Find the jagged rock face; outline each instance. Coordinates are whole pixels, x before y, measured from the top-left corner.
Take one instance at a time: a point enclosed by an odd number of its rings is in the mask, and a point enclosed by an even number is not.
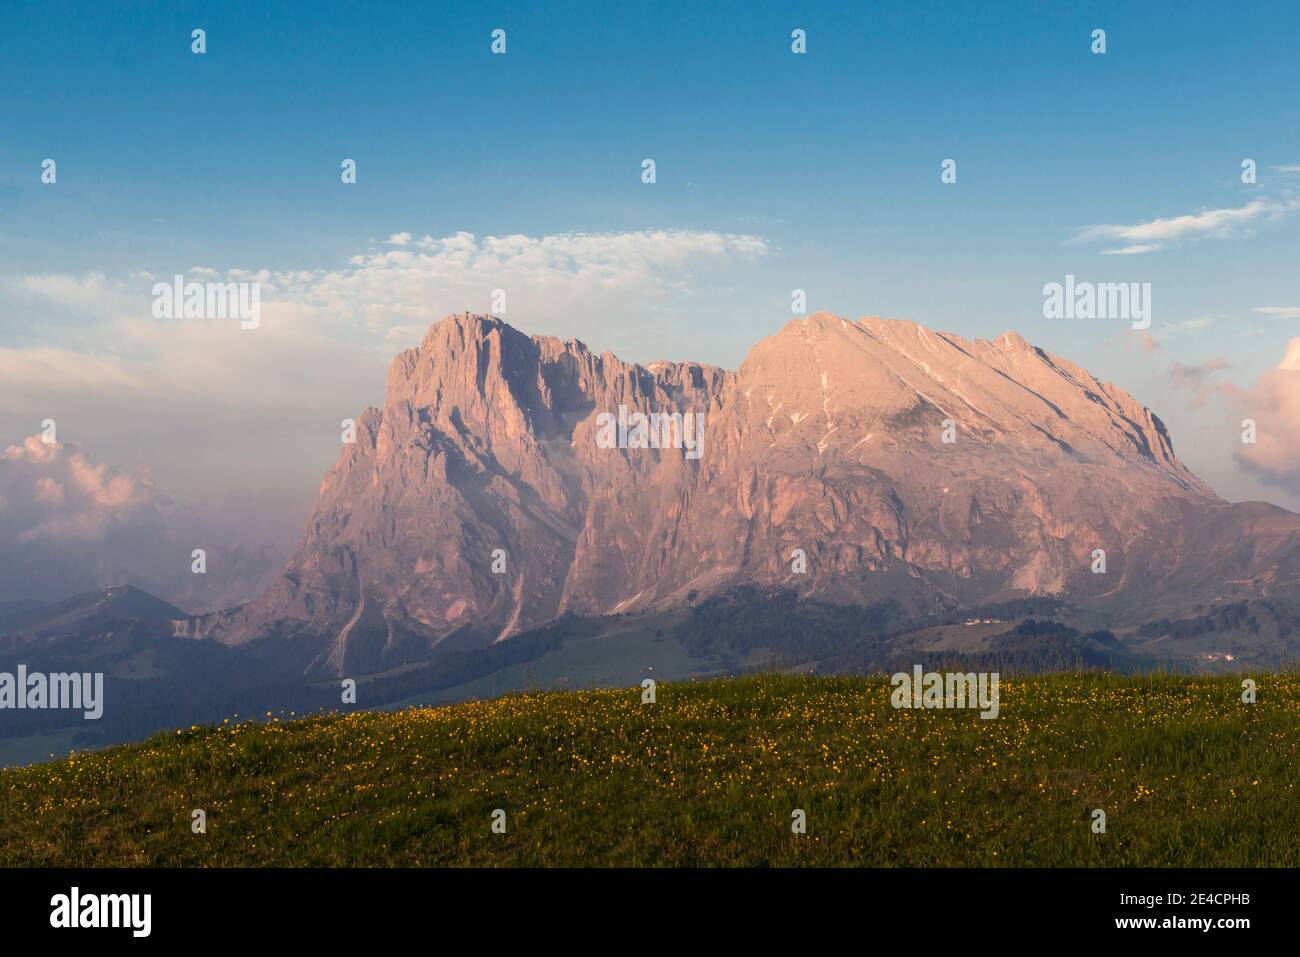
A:
[[[1192,590],[1205,599],[1226,581],[1269,581],[1296,574],[1300,517],[1266,506],[1225,504],[1178,461],[1163,423],[1126,393],[1012,335],[971,342],[909,322],[814,315],[757,344],[736,373],[694,363],[629,364],[573,341],[526,336],[497,319],[461,314],[434,324],[419,347],[398,355],[389,369],[385,407],[361,414],[356,437],[323,480],[316,514],[279,581],[254,603],[206,621],[207,633],[231,644],[268,636],[313,637],[321,648],[309,671],[334,675],[377,669],[422,655],[449,635],[485,643],[570,612],[592,615],[676,606],[744,581],[784,587],[835,601],[981,602],[1027,594],[1050,594],[1122,607]],[[621,406],[632,421],[626,446],[639,446],[633,413],[703,415],[702,445],[686,448],[607,447]],[[1092,573],[1096,548],[1106,551],[1106,574]],[[795,548],[806,556],[806,572],[796,572]]]

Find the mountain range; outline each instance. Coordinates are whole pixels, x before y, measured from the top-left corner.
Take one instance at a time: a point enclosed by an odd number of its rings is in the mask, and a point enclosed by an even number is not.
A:
[[[439,647],[480,647],[561,618],[651,614],[692,606],[743,586],[795,593],[799,599],[849,607],[891,602],[898,620],[924,621],[960,610],[1036,596],[1052,597],[1106,627],[1192,613],[1240,598],[1292,598],[1300,581],[1300,516],[1264,503],[1228,504],[1180,463],[1162,420],[1125,391],[1011,333],[972,341],[903,321],[818,314],[795,320],[755,346],[736,371],[690,362],[629,363],[578,342],[525,334],[491,316],[449,315],[390,364],[384,407],[366,409],[320,486],[319,503],[294,555],[268,592],[241,607],[195,620],[195,633],[235,647],[264,639],[295,639],[309,651],[303,671],[319,677],[372,672],[427,658]],[[635,432],[611,447],[609,423],[635,421],[636,414],[683,417],[701,422],[698,447],[641,447]]]

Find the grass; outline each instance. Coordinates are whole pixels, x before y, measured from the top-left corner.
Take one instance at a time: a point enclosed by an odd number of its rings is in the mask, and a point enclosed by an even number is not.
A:
[[[0,864],[37,866],[448,865],[1299,866],[1300,675],[1258,675],[1258,703],[1241,703],[1241,678],[1064,674],[1001,682],[1000,717],[983,721],[974,710],[895,710],[887,679],[769,675],[658,686],[656,704],[642,704],[640,689],[534,693],[440,707],[198,727],[60,761],[0,772]],[[191,809],[206,810],[207,833],[192,833]],[[498,807],[506,812],[506,834],[492,833],[491,817]],[[791,833],[793,810],[806,811],[807,834]],[[1105,834],[1091,832],[1096,807],[1107,813]]]

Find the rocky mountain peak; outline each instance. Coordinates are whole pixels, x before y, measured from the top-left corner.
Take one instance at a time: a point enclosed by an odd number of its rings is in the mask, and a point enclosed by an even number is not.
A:
[[[589,616],[672,607],[748,582],[851,603],[904,599],[920,607],[1034,594],[1068,595],[1077,600],[1140,601],[1145,582],[1174,580],[1187,554],[1187,516],[1222,517],[1228,507],[1178,461],[1163,423],[1126,392],[1012,334],[971,341],[908,321],[869,317],[852,321],[825,312],[798,318],[756,345],[735,372],[693,362],[630,363],[572,340],[527,335],[494,317],[463,313],[443,319],[391,363],[384,406],[361,414],[356,444],[346,445],[323,482],[315,516],[281,577],[263,597],[209,622],[209,633],[232,644],[264,637],[302,636],[320,647],[307,670],[334,675],[424,657],[440,642],[491,642],[569,612]],[[1266,550],[1240,557],[1237,577],[1259,573],[1271,560]],[[1101,580],[1088,566],[1095,549],[1106,550],[1116,575]],[[795,549],[806,557],[806,569],[793,570]],[[1288,547],[1274,528],[1270,548]]]

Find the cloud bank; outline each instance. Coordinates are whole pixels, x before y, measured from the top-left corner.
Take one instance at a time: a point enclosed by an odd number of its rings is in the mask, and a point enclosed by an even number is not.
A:
[[[1282,361],[1274,368],[1264,373],[1249,392],[1239,397],[1239,404],[1244,416],[1256,421],[1256,443],[1241,445],[1235,454],[1238,463],[1265,483],[1300,495],[1300,337],[1290,340]]]
[[[219,514],[182,506],[158,491],[149,473],[132,474],[97,461],[75,445],[44,441],[36,434],[0,452],[0,602],[27,600],[47,601],[98,588],[133,583],[191,612],[224,607],[248,598],[270,580],[283,556],[268,548],[245,548],[230,540]],[[203,548],[207,554],[208,573],[196,576],[190,567],[193,548]]]

